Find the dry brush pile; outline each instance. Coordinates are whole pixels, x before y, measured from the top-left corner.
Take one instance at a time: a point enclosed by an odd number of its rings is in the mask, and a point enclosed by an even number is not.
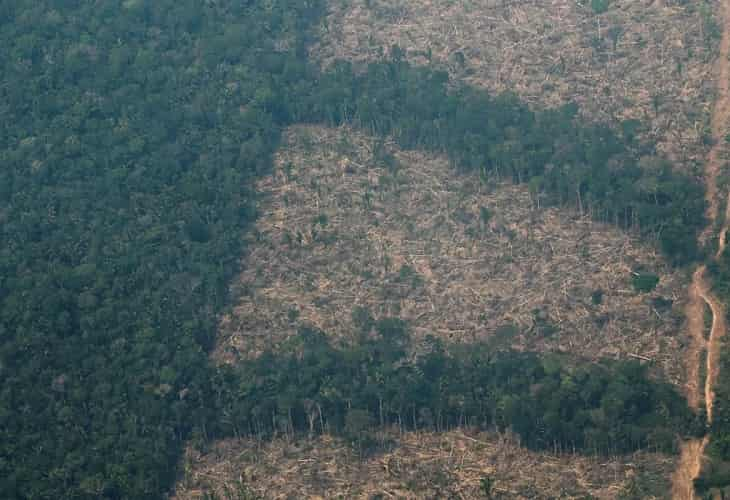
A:
[[[493,92],[512,91],[531,103],[552,106],[571,101],[579,103],[584,114],[591,119],[614,121],[636,119],[649,126],[643,137],[658,143],[658,149],[686,169],[703,161],[707,149],[704,143],[709,136],[709,113],[714,91],[711,70],[720,32],[712,16],[717,9],[718,1],[684,2],[665,0],[598,0],[581,2],[576,0],[425,0],[332,0],[320,34],[320,41],[311,51],[325,66],[338,57],[359,62],[376,59],[397,44],[410,61],[419,64],[433,63],[448,70],[455,80],[486,88]]]
[[[684,380],[680,360],[685,339],[682,327],[683,283],[686,277],[669,267],[652,247],[615,228],[595,223],[563,210],[538,206],[526,188],[492,181],[482,184],[474,176],[455,173],[444,159],[415,152],[397,151],[387,144],[383,154],[376,141],[346,128],[295,127],[289,130],[275,162],[274,173],[260,181],[260,213],[236,287],[237,303],[222,319],[214,358],[230,364],[286,342],[302,323],[317,326],[337,341],[350,342],[356,330],[351,312],[357,307],[368,308],[376,318],[396,315],[407,321],[416,342],[430,333],[450,342],[492,341],[519,349],[570,353],[587,359],[637,357],[652,360],[657,371],[677,385]],[[638,293],[632,285],[634,273],[647,271],[661,276],[657,288],[649,293]]]
[[[669,492],[667,480],[673,467],[673,458],[641,451],[621,460],[602,457],[562,456],[526,451],[511,436],[489,433],[467,434],[459,430],[444,433],[409,433],[380,436],[394,440],[391,450],[362,458],[344,441],[327,436],[289,441],[282,439],[265,442],[248,439],[220,441],[203,453],[189,449],[184,460],[184,478],[178,483],[174,498],[181,500],[200,499],[204,492],[215,492],[223,499],[227,492],[236,492],[241,484],[256,494],[268,499],[329,498],[366,499],[379,498],[426,499],[452,498],[456,499],[485,498],[482,480],[488,480],[493,499],[545,499],[554,498],[577,499],[614,499],[623,494],[628,498],[653,498],[650,492]]]

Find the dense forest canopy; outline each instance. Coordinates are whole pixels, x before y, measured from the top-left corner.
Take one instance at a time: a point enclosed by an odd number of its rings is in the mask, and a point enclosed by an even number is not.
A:
[[[0,74],[0,221],[0,370],[3,382],[0,398],[0,496],[6,498],[155,497],[170,486],[180,447],[191,428],[212,419],[206,400],[212,392],[206,355],[227,284],[241,252],[241,233],[253,216],[250,179],[267,166],[281,126],[288,123],[292,97],[303,82],[312,82],[302,60],[306,24],[317,19],[321,4],[313,1],[240,2],[156,1],[48,1],[4,1],[0,7]]]
[[[75,0],[8,0],[0,3],[0,358],[0,496],[7,498],[146,498],[159,496],[171,486],[182,443],[192,434],[204,438],[256,428],[258,420],[232,402],[246,388],[233,372],[221,372],[207,364],[217,319],[242,250],[242,234],[253,218],[253,179],[267,170],[282,127],[295,122],[354,123],[376,134],[390,134],[404,146],[444,152],[458,167],[529,183],[535,195],[658,238],[667,254],[679,263],[695,257],[694,234],[703,224],[702,190],[696,182],[677,173],[636,140],[631,122],[612,128],[579,122],[573,106],[551,111],[531,110],[511,96],[496,97],[451,84],[443,72],[409,67],[394,48],[387,60],[357,71],[343,62],[322,73],[306,61],[309,27],[320,19],[322,0],[227,1],[141,0],[94,2]],[[516,420],[499,424],[516,426],[529,445],[540,446],[552,441],[599,451],[624,451],[651,443],[664,447],[667,439],[647,429],[673,430],[686,417],[676,394],[647,382],[641,369],[627,367],[590,369],[570,382],[589,396],[574,396],[573,429],[551,426],[547,439]],[[483,371],[486,385],[529,399],[527,380],[563,386],[566,370],[550,371],[535,357],[510,354]],[[414,380],[414,397],[431,398],[443,378],[423,363],[454,365],[453,385],[466,376],[464,360],[435,352],[407,370],[427,370]],[[425,400],[407,404],[432,411],[431,425],[456,425],[468,417],[489,421],[482,410],[466,409],[442,399],[435,408]],[[603,395],[621,391],[613,411],[639,417],[630,429],[618,420],[613,428],[581,413],[604,405]],[[556,421],[549,402],[524,422]],[[334,429],[348,426],[341,408],[327,416]],[[617,390],[607,378],[618,369],[629,382]],[[341,363],[340,354],[321,344],[326,363]],[[271,354],[273,362],[298,366],[295,358]],[[287,406],[276,403],[275,416],[288,418]],[[285,367],[266,376],[289,377]],[[372,395],[360,409],[372,413]],[[277,381],[280,395],[293,387]],[[650,400],[671,410],[660,414]],[[296,412],[290,418],[300,428],[303,422]],[[644,401],[633,391],[646,390]]]

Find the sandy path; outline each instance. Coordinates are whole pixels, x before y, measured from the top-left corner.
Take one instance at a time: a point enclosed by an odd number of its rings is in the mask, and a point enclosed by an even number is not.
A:
[[[719,371],[720,351],[721,339],[726,333],[726,318],[723,304],[710,292],[709,288],[701,292],[702,297],[712,310],[713,322],[707,350],[707,375],[705,383],[705,397],[706,403],[708,424],[711,424],[713,420],[713,405],[715,397],[714,387],[718,377]]]
[[[681,500],[694,499],[694,479],[699,476],[701,469],[702,457],[708,441],[707,436],[701,440],[694,439],[684,442],[681,447],[680,461],[679,462],[673,478],[672,499]]]
[[[713,421],[714,385],[718,376],[719,367],[720,341],[726,332],[725,312],[722,303],[712,294],[710,285],[706,277],[706,267],[702,265],[694,272],[689,292],[690,300],[686,310],[688,327],[692,344],[688,351],[688,377],[687,390],[688,402],[693,409],[698,409],[701,393],[699,378],[701,360],[699,355],[703,348],[707,349],[706,361],[706,377],[703,390],[708,426]],[[715,226],[719,211],[719,192],[718,181],[724,165],[726,125],[730,116],[730,66],[727,59],[730,54],[730,0],[726,0],[722,5],[723,33],[716,65],[717,94],[711,122],[714,143],[705,166],[706,195],[708,204],[707,213],[708,225],[699,237],[700,244],[706,243]],[[691,500],[695,498],[693,482],[700,475],[705,450],[709,440],[707,436],[701,440],[690,440],[682,445],[679,463],[673,478],[672,497],[679,500]],[[720,259],[725,249],[725,241],[730,219],[730,193],[723,223],[719,233],[718,249],[714,259]],[[709,340],[704,339],[704,311],[703,302],[710,306],[712,314],[712,324]]]

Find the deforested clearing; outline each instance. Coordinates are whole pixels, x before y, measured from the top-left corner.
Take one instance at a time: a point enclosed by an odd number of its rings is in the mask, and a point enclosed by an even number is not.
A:
[[[328,15],[320,30],[319,40],[311,52],[325,67],[337,58],[360,62],[377,59],[397,44],[407,59],[418,64],[434,64],[448,70],[454,80],[485,88],[496,93],[509,91],[534,104],[552,106],[576,101],[586,116],[595,120],[620,121],[634,119],[648,124],[643,137],[657,143],[657,148],[684,169],[696,166],[704,160],[710,135],[709,112],[713,100],[712,63],[721,32],[713,16],[717,9],[717,1],[694,2],[625,0],[586,2],[562,0],[521,1],[493,0],[394,0],[342,0],[330,2]]]
[[[289,441],[282,439],[265,442],[249,439],[219,441],[202,453],[193,449],[187,451],[182,468],[185,476],[177,484],[174,497],[179,500],[201,499],[203,492],[215,492],[224,499],[233,492],[245,491],[263,498],[281,499],[296,498],[344,498],[361,499],[384,498],[418,499],[427,498],[485,498],[485,486],[497,498],[522,499],[546,499],[555,498],[576,499],[655,498],[669,490],[668,478],[674,463],[673,457],[646,452],[635,453],[627,459],[541,453],[524,450],[510,434],[479,433],[472,434],[457,430],[443,433],[423,432],[381,434],[392,443],[388,450],[362,458],[344,441],[326,435]]]
[[[637,358],[651,363],[655,373],[680,386],[686,381],[681,362],[683,345],[683,273],[668,266],[652,245],[614,227],[592,221],[567,209],[545,208],[528,189],[495,179],[480,182],[476,176],[456,172],[443,158],[418,152],[404,151],[349,129],[302,126],[289,129],[275,161],[274,171],[258,183],[260,214],[242,262],[243,270],[233,286],[236,303],[221,319],[214,359],[230,364],[286,342],[303,325],[315,326],[340,343],[353,340],[353,311],[366,307],[376,318],[397,316],[406,321],[416,343],[430,333],[452,343],[493,342],[498,346],[535,351],[569,353],[584,359]],[[635,283],[640,276],[658,277],[655,289],[641,292]]]

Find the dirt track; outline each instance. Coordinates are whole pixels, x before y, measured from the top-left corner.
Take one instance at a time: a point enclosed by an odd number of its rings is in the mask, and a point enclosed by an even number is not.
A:
[[[712,293],[711,286],[706,277],[706,266],[701,264],[694,273],[690,290],[690,300],[686,310],[692,344],[688,352],[688,403],[696,410],[702,395],[698,378],[701,360],[699,354],[706,348],[706,376],[703,393],[708,426],[713,421],[714,384],[718,378],[720,341],[726,332],[725,310],[722,304]],[[705,169],[706,194],[708,205],[707,214],[708,225],[700,236],[700,244],[706,243],[718,221],[720,199],[718,183],[724,164],[726,125],[730,116],[730,66],[727,59],[730,54],[730,1],[726,0],[722,7],[723,33],[716,65],[717,94],[711,122],[712,128],[713,146],[709,154]],[[673,498],[682,500],[695,498],[693,482],[700,475],[705,449],[709,441],[707,436],[701,440],[691,440],[683,444],[679,463],[673,479]],[[720,258],[724,251],[730,211],[730,201],[729,197],[722,228],[719,232],[718,249],[714,259]],[[712,324],[709,340],[704,340],[704,302],[710,307],[712,314]]]
[[[702,458],[708,439],[705,438],[701,440],[696,439],[690,440],[682,444],[680,460],[674,475],[672,495],[673,498],[679,500],[694,499],[694,495],[693,480],[700,475]]]

